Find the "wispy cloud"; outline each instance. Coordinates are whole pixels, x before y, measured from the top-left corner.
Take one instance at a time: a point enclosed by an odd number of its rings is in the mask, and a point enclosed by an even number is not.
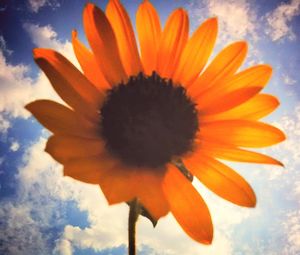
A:
[[[289,85],[294,85],[297,81],[288,75],[286,74],[284,74],[282,78],[282,79],[284,83],[284,84]]]
[[[288,3],[282,3],[278,6],[272,11],[268,13],[267,13],[265,17],[268,25],[266,32],[274,42],[280,39],[287,38],[291,40],[295,39],[297,37],[294,33],[291,24],[292,19],[300,14],[300,0],[292,0]]]
[[[19,203],[14,203],[10,202],[4,203],[2,201],[0,208],[0,239],[2,244],[0,247],[0,254],[12,254],[16,255],[29,254],[45,254],[43,250],[47,250],[47,245],[41,233],[39,223],[33,219],[31,210],[26,203],[20,203],[20,200]]]
[[[13,51],[9,49],[5,40],[3,36],[1,34],[0,36],[0,48],[5,54],[10,55],[14,52]]]
[[[295,254],[295,255],[300,253],[300,210],[296,210],[287,214],[286,220],[282,224],[284,228],[286,235],[287,241],[283,249],[283,254]]]
[[[2,115],[0,113],[0,133],[5,134],[10,127],[11,126],[9,121]]]
[[[53,9],[60,7],[60,4],[58,0],[28,0],[28,6],[31,11],[35,13],[39,12],[39,11],[42,7],[46,7],[47,6],[52,8]]]
[[[15,152],[19,150],[20,146],[20,145],[17,141],[13,141],[11,144],[10,149],[11,151]]]

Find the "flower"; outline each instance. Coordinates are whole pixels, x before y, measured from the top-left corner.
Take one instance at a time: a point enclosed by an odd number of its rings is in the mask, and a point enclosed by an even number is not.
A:
[[[138,49],[129,16],[119,0],[110,0],[105,13],[93,4],[87,3],[83,13],[84,28],[91,50],[78,40],[76,31],[71,35],[74,51],[83,73],[60,54],[50,49],[34,49],[34,59],[47,76],[55,90],[68,106],[47,100],[37,100],[25,106],[39,122],[53,133],[46,144],[46,151],[64,166],[64,174],[80,181],[99,185],[109,204],[128,202],[136,198],[156,221],[170,211],[185,232],[196,241],[209,244],[213,237],[213,226],[209,211],[204,201],[191,182],[193,176],[222,198],[241,206],[255,207],[256,197],[250,185],[232,169],[218,159],[224,160],[281,165],[279,161],[268,156],[244,148],[266,147],[281,142],[286,138],[280,130],[259,120],[273,111],[280,104],[274,96],[260,93],[270,78],[273,68],[262,64],[238,71],[246,56],[247,44],[243,41],[232,43],[224,49],[207,65],[208,59],[214,46],[217,34],[217,18],[207,19],[189,38],[189,25],[187,12],[180,8],[171,13],[162,31],[156,11],[149,1],[143,1],[137,10],[136,26],[140,49]]]

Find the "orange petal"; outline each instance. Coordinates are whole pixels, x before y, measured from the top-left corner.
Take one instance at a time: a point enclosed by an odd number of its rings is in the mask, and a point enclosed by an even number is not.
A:
[[[137,195],[137,190],[136,185],[137,185],[135,177],[138,173],[136,171],[128,169],[121,164],[116,164],[111,170],[107,172],[101,180],[100,185],[101,188],[109,204],[114,204],[122,202],[127,202],[133,200]]]
[[[100,139],[90,139],[79,137],[74,136],[58,135],[54,135],[49,138],[46,146],[45,151],[49,153],[54,159],[61,163],[66,162],[75,158],[80,158],[98,155],[104,152],[105,148],[104,142]]]
[[[267,124],[259,122],[246,120],[224,120],[222,121],[218,121],[206,123],[202,123],[200,130],[199,140],[216,142],[220,142],[237,146],[246,147],[264,147],[276,144],[286,139],[283,132],[277,128]]]
[[[39,48],[33,50],[34,58],[36,62],[39,66],[45,73],[56,91],[61,97],[64,101],[77,111],[87,114],[91,111],[91,107],[93,107],[92,110],[96,113],[101,105],[101,104],[105,96],[99,92],[76,67],[63,56],[57,52],[49,49],[37,49]]]
[[[259,65],[252,67],[240,72],[237,74],[228,78],[228,79],[212,87],[200,95],[202,101],[206,102],[206,105],[210,105],[214,102],[221,100],[224,95],[232,93],[234,91],[245,88],[254,87],[259,87],[264,88],[268,82],[271,76],[272,72],[272,68],[267,65]]]
[[[169,203],[170,209],[175,218],[185,232],[192,238],[200,243],[209,244],[212,242],[213,234],[213,227],[211,217],[207,206],[202,198],[192,185],[179,171],[175,166],[169,165],[168,170],[165,176],[163,184],[163,188],[167,199]]]
[[[47,100],[37,100],[26,105],[25,108],[30,111],[39,122],[48,129],[55,134],[65,134],[76,135],[82,137],[99,137],[98,133],[97,126],[91,123],[84,119],[73,111],[66,107],[53,101]]]
[[[69,176],[77,180],[88,183],[95,184],[99,184],[106,173],[112,169],[112,168],[116,163],[116,162],[103,156],[96,156],[98,157],[79,158],[73,159],[69,161],[64,164],[64,174],[65,176]]]
[[[197,107],[201,115],[202,112],[205,116],[207,115],[214,114],[222,112],[227,111],[244,103],[248,100],[252,98],[260,92],[261,88],[262,87],[247,87],[249,88],[244,88],[233,91],[230,93],[226,94],[222,97],[208,105],[202,100],[201,95],[197,101]]]
[[[282,166],[284,165],[279,161],[273,158],[263,154],[251,151],[246,150],[236,147],[222,144],[218,143],[214,143],[200,142],[201,150],[204,154],[209,155],[212,157],[231,161],[245,162],[252,163],[270,164]]]
[[[85,8],[83,14],[83,19],[84,29],[88,39],[90,45],[92,49],[96,59],[107,81],[112,85],[116,85],[123,81],[124,83],[127,79],[127,76],[122,64],[120,57],[119,50],[117,44],[116,37],[114,33],[111,25],[107,18],[101,9],[97,8],[94,4],[88,3]]]
[[[202,116],[201,119],[202,122],[206,122],[219,120],[234,119],[258,120],[266,116],[275,110],[279,106],[279,102],[277,98],[267,94],[258,94],[246,102],[234,108],[222,113],[211,115]]]
[[[95,57],[91,51],[85,47],[85,46],[82,42],[81,43],[77,37],[77,31],[73,30],[75,31],[72,31],[72,43],[75,55],[84,73],[89,80],[101,91],[103,91],[110,88],[109,84],[105,78],[102,71],[100,67],[96,61]]]
[[[156,70],[157,60],[157,56],[161,35],[161,27],[159,17],[155,9],[149,1],[145,0],[140,5],[137,12],[136,17],[136,26],[139,40],[140,44],[141,58],[143,65],[145,74],[149,75]]]
[[[172,78],[172,75],[176,68],[178,64],[179,60],[188,38],[189,26],[188,15],[182,8],[176,10],[172,13],[168,19],[162,35],[161,41],[159,46],[158,55],[157,70],[161,77],[166,78]]]
[[[168,203],[164,196],[162,189],[162,174],[153,172],[153,170],[138,168],[130,168],[120,164],[114,167],[111,171],[107,172],[101,180],[100,185],[103,192],[110,205],[111,204],[130,201],[134,198],[138,198],[145,208],[146,208],[153,218],[158,219],[163,216],[167,214],[169,210]]]
[[[106,11],[106,15],[114,31],[117,41],[118,47],[123,65],[128,76],[136,75],[142,71],[142,68],[138,51],[135,38],[134,32],[131,24],[130,19],[125,9],[119,0],[110,0],[107,6]]]
[[[166,215],[169,211],[169,206],[162,189],[162,183],[163,175],[157,173],[153,173],[153,169],[148,170],[138,171],[135,177],[135,181],[134,185],[136,185],[137,191],[137,196],[142,204],[148,211],[151,215],[151,216],[157,220],[161,217]]]
[[[201,155],[201,157],[195,157],[188,159],[184,161],[188,169],[205,185],[211,190],[221,197],[233,203],[241,206],[250,207],[255,207],[256,203],[256,197],[254,192],[250,185],[239,175],[229,167],[216,160],[212,158]]]
[[[243,62],[246,56],[247,50],[247,42],[237,42],[228,46],[220,52],[204,71],[192,85],[188,88],[188,92],[191,97],[196,98],[198,95],[214,85],[216,85],[236,72]]]
[[[218,27],[217,20],[216,18],[211,18],[204,22],[194,33],[187,43],[184,49],[182,54],[178,65],[173,76],[173,81],[182,85],[188,84],[195,80],[206,64],[214,46],[216,39]]]

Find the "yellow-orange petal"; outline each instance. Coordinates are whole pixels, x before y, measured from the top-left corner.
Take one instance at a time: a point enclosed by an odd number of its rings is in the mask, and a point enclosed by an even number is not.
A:
[[[177,84],[185,85],[189,84],[195,80],[206,64],[214,46],[216,40],[218,27],[217,18],[212,18],[205,21],[194,33],[187,43],[183,51],[178,65],[173,76],[173,82]]]
[[[101,181],[104,175],[108,172],[115,166],[116,162],[111,159],[109,159],[104,156],[98,156],[94,157],[80,158],[73,159],[69,161],[64,164],[64,176],[68,176],[80,181],[92,184],[99,184]]]
[[[259,87],[264,88],[270,79],[272,72],[272,68],[268,65],[259,65],[252,67],[248,68],[230,77],[226,80],[217,84],[217,86],[213,86],[200,95],[202,101],[206,102],[206,105],[212,104],[217,101],[222,100],[223,96],[237,90],[250,87]]]
[[[35,61],[39,66],[45,73],[50,81],[53,87],[56,91],[61,97],[64,101],[77,111],[81,112],[87,115],[91,115],[90,111],[96,113],[101,105],[104,98],[104,94],[100,93],[76,67],[63,56],[57,52],[50,49],[43,49],[37,48],[33,50],[33,52]]]
[[[238,146],[245,147],[255,147],[259,148],[273,145],[285,140],[285,136],[283,132],[277,128],[267,124],[259,122],[247,120],[223,120],[221,121],[217,121],[206,123],[202,123],[199,134],[199,140],[217,142]]]
[[[130,76],[136,75],[142,71],[142,67],[137,47],[134,32],[131,24],[130,19],[125,9],[119,0],[109,0],[106,10],[106,15],[112,27],[116,37],[117,41],[118,48],[120,52],[120,56],[127,75]]]
[[[267,94],[258,94],[246,102],[234,108],[224,112],[217,114],[201,116],[201,122],[207,122],[219,120],[234,119],[258,120],[266,116],[275,110],[279,106],[279,102],[277,98],[271,95]]]
[[[53,101],[47,100],[37,100],[26,105],[25,108],[30,111],[39,122],[45,127],[55,134],[63,134],[76,135],[82,137],[89,137],[96,138],[99,136],[98,133],[97,126],[96,126],[80,116],[70,109],[64,106]]]
[[[122,202],[127,202],[135,198],[137,198],[149,212],[153,218],[158,219],[163,216],[167,214],[169,210],[168,203],[162,191],[162,175],[158,173],[154,173],[148,169],[136,168],[129,168],[123,165],[119,164],[113,167],[113,169],[105,174],[101,180],[100,186],[109,204],[114,204]]]
[[[229,110],[243,104],[256,95],[261,91],[261,87],[248,87],[246,88],[241,88],[224,95],[223,97],[217,98],[219,99],[210,103],[212,104],[207,105],[202,99],[201,95],[200,95],[198,100],[197,101],[197,107],[200,113],[200,118],[201,120],[201,115],[208,116],[206,115],[221,113]]]
[[[138,171],[135,177],[135,181],[130,185],[135,185],[137,190],[137,197],[153,218],[157,220],[161,217],[166,215],[169,211],[169,206],[162,189],[162,183],[163,175],[159,174],[153,174],[153,169],[147,170]]]
[[[222,50],[209,65],[193,84],[188,88],[188,92],[191,97],[195,98],[209,88],[221,82],[226,79],[232,75],[236,72],[243,62],[246,56],[247,50],[247,43],[242,41],[231,44]]]
[[[66,162],[75,158],[80,158],[92,156],[99,155],[104,152],[105,148],[104,142],[100,139],[91,139],[74,136],[66,135],[54,135],[49,138],[46,145],[45,151],[49,153],[54,159],[61,163]]]
[[[125,82],[127,80],[127,76],[123,66],[121,60],[117,44],[116,37],[114,33],[111,25],[103,11],[94,5],[95,4],[88,3],[85,7],[83,14],[83,21],[84,29],[88,39],[90,45],[95,56],[96,60],[100,67],[107,81],[112,85],[118,85],[121,81]]]
[[[79,63],[84,73],[89,80],[101,91],[105,91],[105,90],[110,88],[110,85],[105,78],[102,71],[95,58],[95,57],[91,51],[87,48],[85,46],[78,38],[77,35],[77,31],[73,30],[72,33],[72,43],[74,52]]]
[[[189,181],[179,171],[175,166],[169,165],[168,170],[165,176],[163,183],[163,189],[166,197],[169,203],[170,210],[184,231],[192,238],[200,243],[209,244],[212,242],[213,234],[213,227],[211,217],[207,206],[202,198]]]
[[[157,55],[160,41],[161,37],[161,27],[159,17],[155,9],[149,1],[145,0],[140,5],[137,12],[136,17],[136,24],[137,32],[140,44],[141,58],[145,74],[149,75],[156,70],[157,60]]]
[[[163,31],[160,43],[158,52],[157,67],[157,71],[161,77],[166,78],[171,78],[178,64],[182,51],[186,44],[188,37],[189,27],[189,23],[188,16],[185,10],[179,8],[172,13],[168,19],[165,27]]]
[[[184,160],[184,162],[187,167],[191,172],[194,175],[206,186],[215,193],[221,197],[233,203],[241,206],[250,207],[254,207],[256,204],[256,197],[254,192],[250,185],[246,182],[244,178],[239,175],[233,170],[229,167],[218,161],[210,157],[205,156],[201,154],[201,157],[195,157],[188,159]]]
[[[232,146],[218,143],[210,143],[204,142],[199,141],[201,149],[200,150],[202,153],[210,156],[216,158],[232,161],[243,162],[254,163],[267,164],[271,164],[280,166],[284,165],[279,161],[269,156],[259,153],[247,150]]]
[[[128,169],[121,164],[116,164],[110,171],[105,174],[101,180],[100,185],[101,188],[109,204],[113,204],[130,201],[135,198],[136,198],[137,194],[137,190],[135,180],[135,176],[139,174],[136,171]]]

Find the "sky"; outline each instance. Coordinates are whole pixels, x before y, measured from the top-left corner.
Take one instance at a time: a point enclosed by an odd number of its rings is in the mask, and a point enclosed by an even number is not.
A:
[[[43,151],[49,133],[24,109],[24,105],[36,99],[49,99],[60,101],[45,76],[34,63],[32,57],[32,49],[36,47],[51,48],[61,52],[78,67],[70,42],[72,29],[77,29],[81,40],[86,41],[82,28],[82,11],[86,1],[80,0],[0,0],[0,255],[54,254],[61,255],[116,255],[127,254],[127,223],[128,207],[124,204],[109,206],[98,186],[82,183],[62,175],[62,167]],[[264,91],[276,95],[281,103],[279,109],[264,120],[283,129],[287,136],[286,141],[264,151],[273,156],[285,163],[285,168],[252,164],[231,164],[240,174],[246,178],[255,190],[258,200],[256,208],[251,209],[239,207],[221,199],[209,191],[198,182],[193,182],[209,206],[213,219],[215,234],[212,245],[206,246],[191,240],[180,228],[172,216],[163,217],[154,229],[146,218],[139,218],[137,233],[138,252],[142,255],[189,255],[193,254],[244,255],[293,255],[300,254],[300,160],[300,45],[300,0],[279,1],[271,0],[192,0],[158,1],[151,1],[157,9],[163,25],[174,8],[183,7],[189,12],[191,33],[208,17],[218,17],[219,32],[216,46],[212,57],[225,46],[234,41],[247,40],[249,47],[247,60],[241,69],[260,63],[271,64],[274,70],[273,77]],[[122,1],[129,13],[133,24],[135,24],[135,12],[141,0]],[[95,4],[104,9],[108,1],[99,1]]]

